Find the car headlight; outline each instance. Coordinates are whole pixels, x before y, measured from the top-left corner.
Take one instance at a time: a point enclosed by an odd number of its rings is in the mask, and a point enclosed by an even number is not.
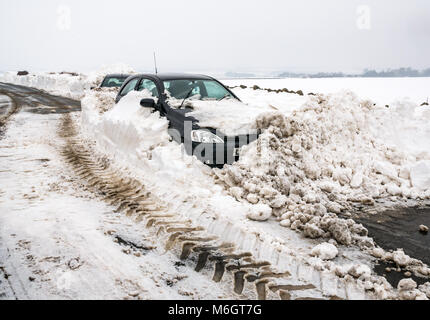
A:
[[[206,143],[224,143],[223,139],[216,135],[208,131],[204,130],[193,130],[191,133],[191,139],[193,142]]]

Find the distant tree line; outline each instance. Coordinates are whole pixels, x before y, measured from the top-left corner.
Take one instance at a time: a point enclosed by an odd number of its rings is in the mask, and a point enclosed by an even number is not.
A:
[[[336,72],[332,73],[322,72],[314,74],[299,73],[285,72],[279,74],[279,77],[288,78],[322,78],[355,77],[363,77],[367,78],[378,77],[430,77],[430,68],[421,71],[413,69],[409,67],[408,68],[390,69],[379,71],[366,69],[360,74],[345,74],[341,72]]]

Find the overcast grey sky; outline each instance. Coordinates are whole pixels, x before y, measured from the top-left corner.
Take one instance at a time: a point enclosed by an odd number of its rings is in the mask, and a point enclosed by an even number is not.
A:
[[[274,0],[156,0],[150,1],[116,0],[0,0],[0,70],[28,69],[33,70],[90,70],[105,64],[124,62],[139,70],[152,70],[152,51],[157,52],[160,71],[209,71],[214,72],[237,71],[344,71],[348,72],[359,71],[364,68],[394,68],[408,66],[420,69],[430,67],[430,1],[426,0],[302,0],[298,1]]]

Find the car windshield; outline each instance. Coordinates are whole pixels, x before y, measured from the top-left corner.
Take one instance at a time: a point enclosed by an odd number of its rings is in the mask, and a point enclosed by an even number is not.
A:
[[[124,82],[126,79],[126,77],[106,77],[103,82],[102,81],[101,87],[121,87]]]
[[[228,90],[215,80],[200,80],[182,79],[177,80],[170,80],[164,81],[164,85],[171,97],[178,99],[185,99],[187,98],[195,100],[197,99],[202,100],[219,100],[227,98],[234,98],[232,94]]]

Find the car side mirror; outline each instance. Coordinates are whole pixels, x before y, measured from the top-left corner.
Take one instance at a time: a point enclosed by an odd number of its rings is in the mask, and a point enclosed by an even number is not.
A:
[[[140,102],[140,104],[142,107],[149,108],[155,108],[155,101],[152,99],[142,99]]]

